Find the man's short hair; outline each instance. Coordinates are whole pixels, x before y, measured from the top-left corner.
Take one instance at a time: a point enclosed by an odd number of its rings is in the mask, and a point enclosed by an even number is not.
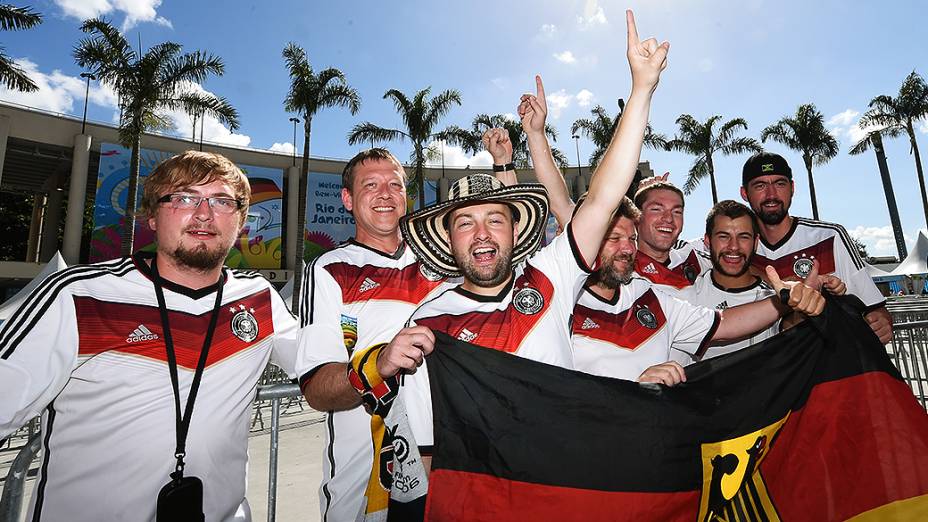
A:
[[[709,212],[706,219],[706,235],[711,237],[714,230],[715,220],[716,216],[724,216],[733,220],[740,217],[748,216],[751,222],[754,236],[756,237],[760,231],[756,215],[748,206],[733,200],[723,200],[712,207]]]
[[[620,204],[616,212],[615,218],[624,217],[636,223],[641,216],[641,212],[634,202],[628,196],[623,196]]]
[[[396,165],[403,176],[404,184],[408,181],[404,167],[396,157],[385,148],[376,147],[376,148],[367,149],[360,152],[350,159],[344,168],[342,175],[342,187],[350,192],[352,191],[352,187],[355,171],[357,167],[369,161],[384,160],[389,161]]]
[[[217,153],[196,151],[191,150],[181,153],[161,162],[144,180],[143,194],[140,209],[146,218],[154,217],[159,206],[158,199],[165,195],[188,187],[220,181],[230,186],[233,191],[233,197],[242,203],[239,213],[240,223],[244,224],[248,211],[248,207],[251,195],[251,189],[248,179],[240,169],[227,158]]]
[[[650,183],[645,185],[646,180],[642,182],[643,187],[639,188],[635,195],[634,204],[640,209],[647,199],[647,195],[651,192],[659,189],[668,190],[679,195],[681,199],[681,204],[685,206],[685,200],[684,193],[675,185],[668,181],[659,181]]]

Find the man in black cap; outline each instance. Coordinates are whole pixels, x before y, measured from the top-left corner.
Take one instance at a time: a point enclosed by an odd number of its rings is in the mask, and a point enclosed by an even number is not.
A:
[[[750,157],[743,166],[741,195],[757,215],[760,223],[760,240],[751,265],[761,270],[767,265],[772,265],[784,280],[802,280],[809,274],[815,261],[818,261],[820,275],[833,274],[846,283],[848,293],[856,295],[866,306],[865,318],[883,343],[889,343],[892,337],[892,319],[885,306],[885,301],[867,272],[865,264],[844,227],[837,224],[788,215],[794,191],[791,168],[782,156],[763,151]]]

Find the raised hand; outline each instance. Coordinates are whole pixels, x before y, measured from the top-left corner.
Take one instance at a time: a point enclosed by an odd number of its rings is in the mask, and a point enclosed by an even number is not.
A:
[[[527,135],[540,133],[544,133],[547,110],[544,87],[540,75],[535,75],[536,89],[536,94],[534,95],[527,93],[521,96],[519,105],[517,111],[523,126],[523,130]]]
[[[486,149],[493,158],[494,164],[503,165],[510,163],[512,160],[513,147],[507,130],[500,128],[494,128],[486,130],[482,137],[482,141]]]
[[[783,290],[788,291],[788,298],[786,304],[795,311],[811,316],[819,315],[823,311],[825,304],[824,298],[820,292],[802,282],[783,282],[776,271],[772,266],[768,265],[765,270],[771,285],[778,295],[781,295]],[[814,266],[813,271],[817,280],[817,270]],[[810,277],[814,274],[810,273]]]
[[[670,46],[669,42],[665,41],[659,44],[655,38],[649,38],[644,41],[640,40],[637,29],[634,16],[631,10],[626,10],[626,16],[628,37],[627,54],[632,76],[633,92],[636,87],[653,91],[657,86],[661,72],[667,67],[667,56]]]
[[[386,379],[396,375],[402,371],[410,374],[415,373],[418,367],[422,365],[425,356],[433,351],[435,340],[434,334],[429,328],[422,326],[414,326],[402,329],[383,350],[379,355],[376,363],[378,372],[382,378]]]

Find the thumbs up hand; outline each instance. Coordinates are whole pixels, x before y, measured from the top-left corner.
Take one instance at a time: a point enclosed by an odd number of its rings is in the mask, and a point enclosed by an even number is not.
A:
[[[774,268],[768,264],[765,270],[771,285],[780,297],[781,301],[795,311],[810,316],[817,316],[823,311],[825,304],[824,298],[820,292],[802,282],[783,282]],[[815,264],[807,279],[818,280],[818,268]]]

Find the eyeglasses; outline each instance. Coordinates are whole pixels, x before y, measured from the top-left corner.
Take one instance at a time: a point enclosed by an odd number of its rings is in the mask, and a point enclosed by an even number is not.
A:
[[[176,193],[165,195],[158,199],[158,203],[170,203],[171,208],[178,210],[194,210],[198,208],[202,201],[206,200],[210,208],[217,214],[232,214],[242,208],[243,204],[240,200],[224,197],[210,197],[187,194]]]

